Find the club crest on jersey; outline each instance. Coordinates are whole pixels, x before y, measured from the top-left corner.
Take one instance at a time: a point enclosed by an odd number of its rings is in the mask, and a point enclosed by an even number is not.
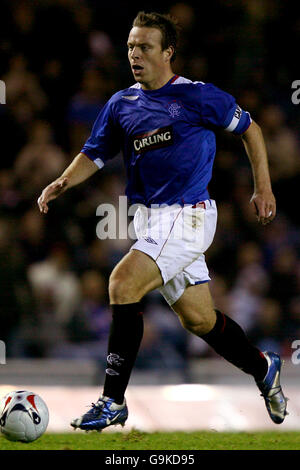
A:
[[[161,128],[157,129],[138,135],[134,136],[133,141],[133,145],[135,154],[146,152],[146,151],[160,148],[168,146],[173,144],[173,130],[172,126],[168,126]]]
[[[172,102],[168,107],[168,111],[170,115],[172,118],[179,117],[181,112],[181,106],[176,102]]]

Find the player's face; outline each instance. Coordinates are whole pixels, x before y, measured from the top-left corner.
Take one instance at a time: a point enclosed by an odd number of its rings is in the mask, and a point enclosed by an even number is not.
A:
[[[135,80],[141,83],[143,88],[155,88],[161,86],[160,83],[170,71],[170,58],[172,54],[171,48],[162,51],[162,35],[160,30],[156,28],[140,27],[133,27],[129,34],[128,43],[128,57]]]

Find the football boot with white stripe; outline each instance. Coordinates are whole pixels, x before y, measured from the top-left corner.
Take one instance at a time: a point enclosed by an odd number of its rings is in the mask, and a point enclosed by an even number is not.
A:
[[[280,383],[280,376],[281,368],[284,362],[281,360],[279,355],[273,352],[263,352],[264,355],[268,363],[268,370],[266,376],[262,381],[256,381],[257,386],[261,392],[261,396],[264,398],[267,410],[272,421],[277,424],[281,424],[284,420],[286,415],[288,414],[286,410],[288,399],[284,395]]]
[[[120,425],[124,426],[126,421],[128,417],[128,410],[125,399],[122,405],[116,404],[114,399],[108,397],[102,396],[96,403],[92,403],[92,407],[89,411],[79,418],[74,419],[71,423],[71,425],[75,430],[78,428],[87,431],[95,430],[101,432],[105,428],[111,425]]]

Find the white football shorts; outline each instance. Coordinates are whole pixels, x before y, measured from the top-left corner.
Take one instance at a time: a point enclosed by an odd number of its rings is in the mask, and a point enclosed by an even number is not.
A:
[[[134,217],[134,226],[137,238],[131,249],[142,251],[153,259],[160,270],[163,281],[163,285],[159,290],[169,305],[175,303],[182,295],[186,287],[210,281],[209,272],[205,260],[205,252],[213,242],[217,221],[217,208],[214,200],[209,199],[193,205],[180,206],[178,205],[150,207],[140,206],[137,210]]]

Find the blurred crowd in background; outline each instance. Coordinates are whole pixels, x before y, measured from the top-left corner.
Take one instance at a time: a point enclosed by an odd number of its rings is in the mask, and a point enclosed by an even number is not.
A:
[[[127,61],[127,36],[138,10],[168,12],[179,19],[181,26],[181,39],[173,71],[190,79],[211,82],[235,96],[240,106],[249,112],[262,128],[268,151],[273,188],[278,204],[278,214],[270,225],[259,226],[249,202],[253,189],[252,173],[241,139],[223,131],[216,134],[218,147],[212,180],[209,189],[211,197],[217,201],[219,217],[216,237],[206,256],[212,279],[210,284],[216,307],[237,320],[258,347],[290,356],[292,340],[300,338],[300,212],[298,206],[300,175],[299,107],[291,102],[291,83],[300,78],[296,53],[300,38],[300,9],[298,3],[275,0],[241,0],[178,3],[153,1],[135,2],[99,2],[95,0],[3,0],[1,6],[0,79],[6,83],[7,105],[0,105],[1,154],[0,167],[0,283],[1,339],[6,342],[8,357],[91,358],[104,361],[110,321],[107,287],[110,272],[132,244],[132,240],[101,240],[96,237],[97,205],[109,202],[118,207],[119,196],[124,194],[126,184],[122,158],[118,156],[84,183],[69,191],[51,204],[48,215],[40,215],[36,201],[43,188],[57,177],[80,151],[102,106],[113,93],[134,83]],[[214,357],[215,353],[202,341],[183,330],[177,318],[159,294],[155,290],[144,298],[145,333],[137,363],[139,369],[172,368],[185,370],[189,358]]]

